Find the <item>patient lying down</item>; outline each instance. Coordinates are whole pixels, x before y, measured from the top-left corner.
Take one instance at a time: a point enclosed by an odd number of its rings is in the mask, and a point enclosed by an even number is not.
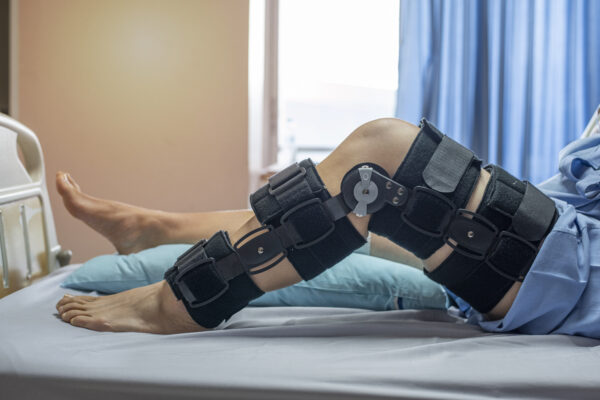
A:
[[[550,221],[550,214],[526,206],[504,213],[496,219],[495,204],[506,200],[494,198],[502,184],[526,189],[515,189],[521,197],[537,196],[540,202],[547,205],[547,196],[497,168],[479,168],[480,161],[457,144],[449,144],[447,139],[435,140],[429,155],[424,156],[426,130],[429,125],[416,126],[394,119],[383,119],[370,122],[358,128],[314,170],[315,178],[333,198],[339,194],[348,172],[361,167],[356,188],[362,187],[362,192],[353,191],[356,201],[354,211],[337,217],[334,233],[344,240],[328,244],[326,251],[314,244],[308,246],[312,253],[324,261],[332,251],[338,261],[349,254],[363,242],[369,231],[387,236],[390,240],[374,235],[371,253],[379,256],[423,268],[429,277],[447,286],[485,315],[482,327],[491,331],[522,329],[526,333],[568,333],[600,337],[600,316],[594,326],[584,331],[537,330],[535,326],[523,319],[520,304],[527,308],[529,301],[546,302],[542,280],[537,285],[529,284],[532,269],[542,257],[547,265],[546,247],[563,215],[570,215],[570,223],[589,224],[600,223],[596,220],[579,214],[573,207],[557,199],[557,210],[551,212],[552,221],[541,231],[536,220],[545,219]],[[100,331],[131,331],[165,334],[201,331],[215,326],[258,295],[297,283],[305,277],[311,278],[323,270],[311,275],[292,250],[277,263],[260,257],[245,276],[249,283],[240,285],[231,280],[225,295],[221,293],[198,306],[194,301],[202,296],[198,288],[182,284],[183,266],[174,267],[172,278],[112,295],[98,297],[65,295],[56,305],[60,318],[74,326]],[[58,172],[55,180],[65,206],[70,213],[110,240],[120,254],[129,254],[164,244],[191,243],[213,236],[207,244],[201,243],[194,257],[206,257],[218,230],[229,232],[221,240],[241,241],[239,252],[252,242],[264,224],[260,209],[201,213],[169,213],[96,198],[84,193],[69,174]],[[377,190],[393,188],[398,193],[385,199],[389,204],[375,210],[366,205],[364,210],[359,210],[361,202],[375,192],[368,180],[384,182]],[[488,260],[502,251],[503,258],[519,253],[511,261],[524,267],[515,276]],[[461,257],[466,257],[475,272],[461,279],[451,265]],[[577,268],[576,248],[572,257],[553,258],[566,271]],[[501,278],[472,278],[489,265]],[[448,223],[448,213],[436,217],[436,207],[448,207],[459,216]],[[434,227],[443,226],[445,240],[423,228],[424,224]],[[264,196],[283,196],[275,184],[280,184],[276,178]],[[516,238],[510,250],[501,249],[504,238]],[[519,295],[519,303],[512,307],[523,284],[533,287]],[[413,197],[405,203],[400,200],[406,187]],[[335,250],[338,243],[356,243],[346,249]],[[297,183],[298,179],[293,176],[280,187]],[[463,226],[465,239],[453,239]],[[294,203],[295,199],[278,197],[279,204],[286,202]],[[519,254],[527,250],[534,256],[526,259]],[[404,204],[402,213],[395,214],[398,203]],[[504,215],[508,215],[509,224],[501,226]],[[260,256],[266,247],[261,243],[257,252]],[[232,302],[241,305],[224,311]],[[204,322],[213,320],[213,314],[219,314],[215,323]],[[548,282],[548,290],[553,290],[554,282]],[[219,303],[219,295],[230,300]],[[421,233],[428,239],[415,239]],[[301,217],[307,221],[311,214]],[[428,185],[427,189],[414,189]]]

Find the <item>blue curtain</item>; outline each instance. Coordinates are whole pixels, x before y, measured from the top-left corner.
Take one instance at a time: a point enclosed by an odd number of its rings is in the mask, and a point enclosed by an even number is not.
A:
[[[487,162],[499,164],[517,176],[538,183],[557,172],[558,152],[566,144],[579,136],[600,100],[600,0],[444,0],[401,0],[400,27],[399,78],[396,117],[416,123],[423,115],[444,132],[474,151]]]

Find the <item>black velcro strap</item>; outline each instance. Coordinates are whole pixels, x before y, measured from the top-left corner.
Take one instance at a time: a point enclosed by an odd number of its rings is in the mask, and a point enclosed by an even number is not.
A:
[[[190,307],[195,308],[210,303],[220,296],[229,288],[228,281],[220,273],[215,262],[214,258],[205,258],[179,267],[178,272],[173,281],[177,286],[182,298],[186,300]]]
[[[471,164],[474,157],[473,152],[446,136],[444,136],[432,156],[423,172],[423,179],[429,187],[441,193],[451,193],[455,191],[467,169]]]
[[[487,189],[489,189],[485,195],[480,208],[484,208],[483,214],[489,211],[490,215],[485,216],[489,218],[503,229],[506,223],[510,224],[512,217],[516,212],[522,200],[525,189],[525,183],[513,176],[501,167],[494,165],[489,165],[484,168],[491,173],[491,178]],[[496,216],[501,217],[507,217],[498,219]]]
[[[454,212],[455,208],[454,203],[445,196],[440,194],[433,190],[425,187],[420,186],[413,189],[412,194],[402,214],[402,220],[413,229],[420,233],[434,237],[441,237]]]
[[[185,301],[184,304],[188,312],[195,322],[201,326],[207,328],[212,328],[217,326],[248,305],[250,301],[261,296],[264,292],[258,288],[247,274],[242,274],[229,281],[229,289],[214,301],[204,306],[193,308],[189,307]]]
[[[516,233],[530,241],[538,241],[544,236],[553,220],[555,212],[554,202],[550,198],[546,196],[538,189],[530,183],[526,181],[526,189],[522,200],[513,218],[513,227]]]
[[[341,261],[355,250],[365,244],[365,239],[354,227],[348,218],[343,218],[335,221],[335,228],[332,233],[327,236],[326,239],[315,243],[309,247],[300,249],[294,248],[289,249],[288,258],[303,280],[310,280],[329,268]]]
[[[537,247],[520,237],[508,231],[504,231],[499,235],[496,247],[487,259],[486,263],[489,267],[500,275],[515,282],[524,280],[525,275],[528,271],[531,264],[537,252]]]
[[[314,163],[309,159],[302,161],[287,168],[271,177],[268,184],[260,188],[254,193],[250,195],[250,203],[257,218],[261,224],[267,225],[280,218],[287,210],[299,203],[317,197],[321,197],[320,194],[324,189],[324,185],[317,173]]]
[[[269,178],[268,193],[276,198],[279,208],[284,210],[294,206],[299,202],[305,201],[313,198],[312,188],[306,178],[306,169],[296,163]]]
[[[297,163],[294,163],[283,170],[279,172],[268,178],[269,186],[269,190],[272,195],[278,193],[283,192],[287,190],[295,184],[301,182],[306,174],[306,169],[302,167]]]
[[[299,204],[292,208],[282,215],[280,222],[282,226],[286,226],[296,234],[299,239],[292,246],[297,249],[301,249],[309,247],[320,241],[324,240],[335,229],[335,225],[329,213],[319,198],[314,198]]]

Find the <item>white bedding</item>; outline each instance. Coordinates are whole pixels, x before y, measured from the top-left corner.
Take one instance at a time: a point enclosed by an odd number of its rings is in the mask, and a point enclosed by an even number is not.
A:
[[[101,333],[75,328],[59,320],[53,306],[66,291],[58,285],[76,265],[58,271],[34,285],[0,300],[0,399],[40,399],[186,399],[190,398],[235,399],[332,399],[371,398],[484,399],[488,398],[549,399],[557,398],[597,399],[600,395],[600,341],[578,337],[508,335],[490,334],[439,311],[404,311],[374,312],[352,309],[314,308],[249,308],[236,315],[221,331],[165,336],[134,333]]]

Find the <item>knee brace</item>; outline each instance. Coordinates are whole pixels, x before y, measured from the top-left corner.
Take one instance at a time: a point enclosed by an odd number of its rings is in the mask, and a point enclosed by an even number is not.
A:
[[[427,258],[443,245],[448,243],[455,251],[437,269],[428,274],[432,279],[445,285],[480,311],[486,312],[501,299],[514,281],[522,280],[537,252],[538,247],[556,219],[554,203],[533,186],[518,180],[497,166],[486,167],[493,175],[478,212],[464,210],[479,176],[481,162],[467,149],[443,135],[427,121],[422,121],[420,132],[395,175],[391,178],[377,164],[365,163],[352,168],[343,178],[340,195],[331,198],[310,159],[294,164],[269,179],[269,183],[250,196],[252,208],[262,226],[248,234],[232,245],[226,232],[219,232],[207,241],[202,241],[183,254],[164,276],[177,298],[183,301],[189,313],[198,324],[208,328],[216,326],[263,293],[253,282],[250,276],[268,270],[286,257],[302,278],[308,280],[340,261],[366,242],[346,217],[351,211],[360,216],[372,214],[368,229],[391,240],[422,258]]]
[[[269,183],[250,196],[251,205],[261,226],[232,245],[226,232],[220,231],[207,241],[201,241],[179,257],[174,266],[166,272],[165,277],[177,298],[182,301],[191,317],[200,325],[207,328],[214,327],[247,305],[249,301],[264,294],[254,283],[250,276],[268,270],[286,257],[304,280],[310,279],[337,263],[365,243],[365,239],[354,227],[346,216],[350,211],[339,197],[331,197],[317,173],[315,166],[309,159],[287,168],[269,179]]]

